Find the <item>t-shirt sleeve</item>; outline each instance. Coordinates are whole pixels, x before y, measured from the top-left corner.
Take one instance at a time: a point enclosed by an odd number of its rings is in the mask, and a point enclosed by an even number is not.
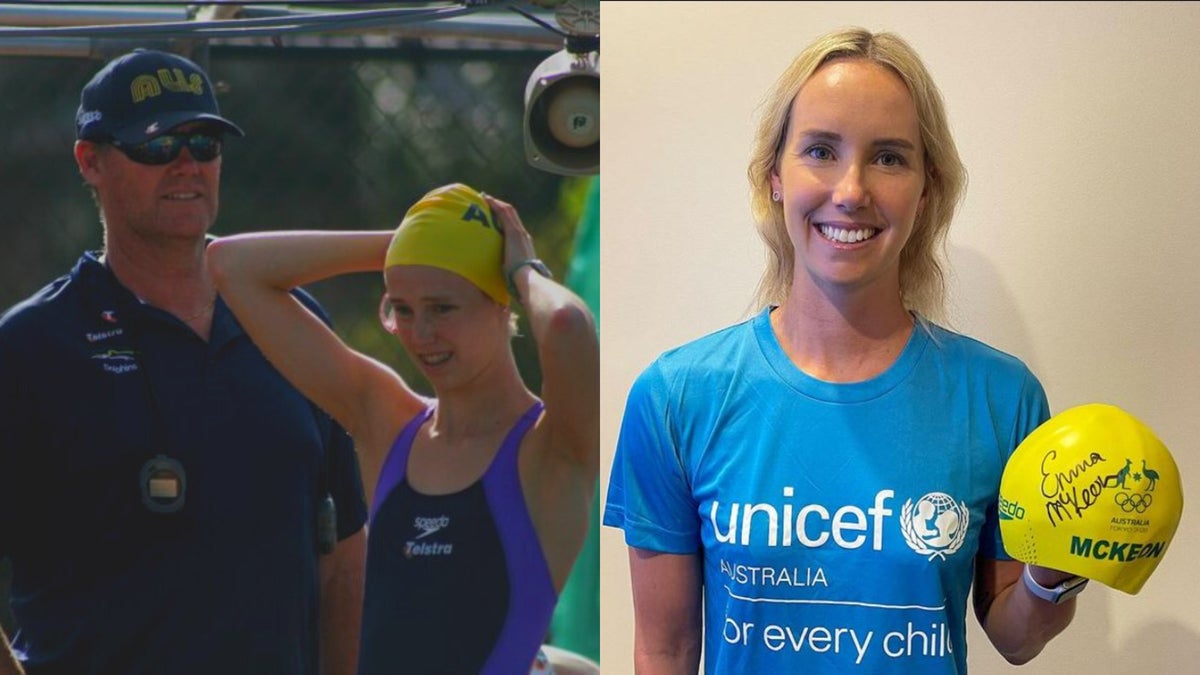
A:
[[[628,546],[660,552],[682,554],[696,553],[700,549],[699,521],[684,456],[673,421],[678,421],[679,409],[673,405],[671,391],[659,365],[654,363],[638,377],[629,394],[619,436],[607,496],[603,524],[623,529]]]
[[[1002,449],[1005,463],[1021,442],[1040,425],[1050,418],[1050,413],[1047,398],[1043,388],[1038,379],[1031,373],[1027,373],[1018,404],[1014,421],[1012,436],[1007,447]],[[1012,556],[1008,554],[1004,547],[999,526],[998,504],[994,503],[989,506],[980,541],[980,555],[987,558],[1003,560],[1013,560]]]

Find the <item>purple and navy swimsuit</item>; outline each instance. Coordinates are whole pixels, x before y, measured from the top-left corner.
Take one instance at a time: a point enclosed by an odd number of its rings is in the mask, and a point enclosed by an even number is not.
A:
[[[384,461],[370,514],[364,609],[359,664],[359,675],[391,673],[510,675],[527,672],[545,638],[557,598],[548,566],[526,505],[518,471],[518,452],[521,441],[544,408],[539,400],[514,424],[482,478],[459,492],[431,496],[414,491],[405,476],[414,437],[435,410],[431,405],[403,428]]]

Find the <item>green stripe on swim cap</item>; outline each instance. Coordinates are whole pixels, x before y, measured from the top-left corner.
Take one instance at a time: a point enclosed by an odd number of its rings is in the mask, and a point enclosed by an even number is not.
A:
[[[503,273],[504,239],[491,209],[479,193],[467,185],[456,183],[437,188],[427,193],[409,209],[392,238],[385,261],[385,269],[398,265],[426,265],[440,268],[464,277],[498,303],[508,306],[510,299]]]

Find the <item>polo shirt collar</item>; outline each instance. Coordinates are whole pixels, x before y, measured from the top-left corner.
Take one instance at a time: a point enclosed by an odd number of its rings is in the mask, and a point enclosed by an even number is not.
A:
[[[109,267],[100,261],[101,251],[84,251],[71,272],[71,279],[78,282],[90,307],[100,313],[116,311],[118,315],[132,310],[145,320],[167,320],[163,311],[144,311],[145,305],[134,293],[120,283]],[[209,343],[210,349],[215,351],[246,333],[225,303],[222,297],[218,294],[214,307]]]

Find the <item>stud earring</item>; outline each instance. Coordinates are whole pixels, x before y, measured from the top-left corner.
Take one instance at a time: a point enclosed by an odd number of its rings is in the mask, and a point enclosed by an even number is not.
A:
[[[775,202],[780,202],[781,198],[781,195],[779,191],[773,191],[772,194],[772,200]]]

